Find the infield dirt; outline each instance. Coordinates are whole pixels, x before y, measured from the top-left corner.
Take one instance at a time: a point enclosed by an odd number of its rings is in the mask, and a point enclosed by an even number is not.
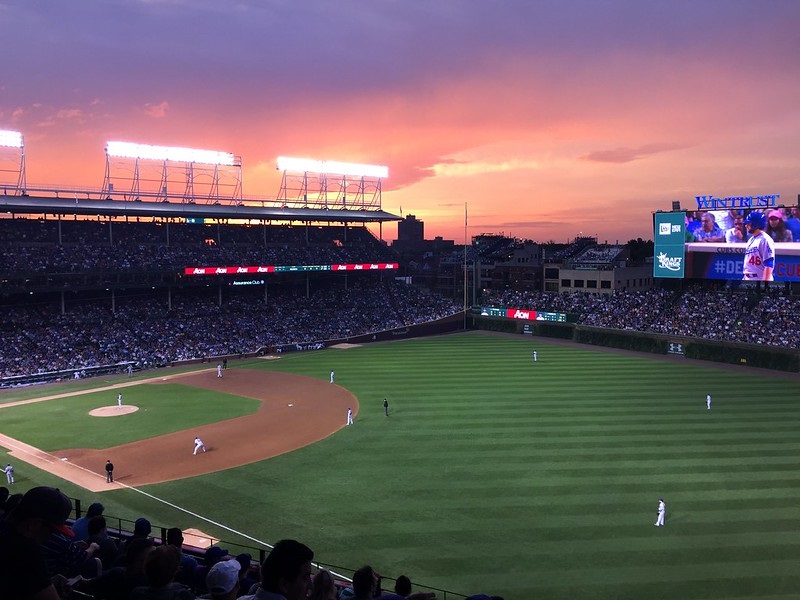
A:
[[[325,381],[296,375],[245,369],[226,369],[222,378],[217,377],[216,369],[139,381],[136,385],[159,385],[166,382],[183,384],[190,391],[192,386],[260,400],[261,404],[255,413],[206,425],[108,448],[69,448],[47,453],[1,434],[0,445],[9,449],[13,457],[48,471],[92,491],[104,491],[123,486],[139,486],[206,474],[270,458],[321,440],[345,426],[347,408],[352,406],[354,414],[358,412],[358,401],[348,390]],[[115,484],[106,484],[104,465],[109,458],[114,463]],[[208,452],[193,455],[194,437],[201,437]],[[109,426],[124,426],[124,415],[129,411],[118,411],[120,422],[111,421]],[[106,413],[117,411],[117,406],[100,408]],[[60,396],[51,396],[46,401],[56,401]],[[107,389],[131,385],[127,382]]]

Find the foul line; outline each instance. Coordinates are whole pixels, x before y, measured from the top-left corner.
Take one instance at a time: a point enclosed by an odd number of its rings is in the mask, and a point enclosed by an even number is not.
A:
[[[121,482],[114,482],[119,486],[138,493],[144,496],[168,506],[174,509],[189,515],[213,525],[267,548],[271,550],[274,546],[264,541],[258,539],[194,512],[190,510],[137,488],[133,487]],[[74,463],[69,464],[80,469],[94,476],[101,477],[103,476],[82,466]],[[347,581],[352,581],[350,578],[330,570],[332,575]],[[325,568],[321,565],[313,562],[312,565],[319,569]]]

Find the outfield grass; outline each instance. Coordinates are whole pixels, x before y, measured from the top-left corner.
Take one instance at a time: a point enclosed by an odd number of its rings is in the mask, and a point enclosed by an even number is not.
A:
[[[312,446],[270,460],[184,481],[147,486],[144,492],[269,543],[290,536],[308,543],[321,561],[354,568],[367,563],[389,576],[409,574],[413,580],[467,594],[481,592],[502,595],[507,600],[529,598],[791,598],[800,591],[800,503],[800,378],[749,370],[738,371],[690,361],[654,359],[520,337],[469,333],[348,349],[284,355],[280,360],[230,364],[306,375],[325,380],[334,368],[337,383],[357,394],[361,408],[354,425]],[[235,534],[129,489],[94,496],[16,461],[20,485],[55,484],[88,502],[100,498],[110,514],[133,519],[144,514],[157,524],[197,527],[226,540],[246,542]],[[65,447],[50,425],[38,428],[64,400],[31,406],[0,410],[2,432],[44,447]],[[85,420],[60,414],[61,429],[80,440]],[[667,500],[667,527],[653,527],[659,495]],[[186,400],[179,390],[150,409],[163,412]],[[154,386],[141,386],[125,390],[126,403],[135,395]],[[383,417],[383,397],[389,398],[391,416]],[[705,394],[713,394],[713,410],[705,410]],[[187,421],[179,420],[173,429],[186,429]],[[233,410],[248,410],[232,400]]]

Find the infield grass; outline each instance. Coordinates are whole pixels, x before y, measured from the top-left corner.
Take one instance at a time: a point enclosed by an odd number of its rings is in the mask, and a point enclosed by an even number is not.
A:
[[[213,474],[144,488],[147,493],[268,543],[289,536],[306,542],[324,563],[353,568],[369,563],[390,578],[406,573],[414,581],[467,594],[482,592],[507,598],[793,598],[800,588],[800,378],[756,370],[735,370],[705,363],[600,351],[590,347],[557,344],[536,338],[469,333],[352,348],[285,355],[274,361],[255,360],[230,366],[286,371],[326,380],[334,368],[337,383],[356,394],[361,405],[355,424],[318,443],[273,459]],[[254,542],[128,489],[95,496],[16,461],[20,485],[56,484],[87,503],[101,498],[108,514],[134,519],[142,514],[165,526],[197,527],[224,539],[256,547]],[[77,410],[57,415],[60,431],[54,432],[50,416],[64,400],[0,410],[2,432],[43,448],[76,447],[87,426]],[[151,404],[166,429],[175,417],[175,431],[192,425],[175,414],[171,399]],[[99,447],[130,440],[126,427],[110,442],[108,432],[93,432]],[[667,502],[667,527],[653,527],[659,496]],[[244,399],[225,403],[235,412],[249,409]],[[390,401],[390,417],[383,417],[383,397]],[[712,411],[705,410],[705,394],[713,394]],[[136,387],[125,390],[126,403],[138,392]]]

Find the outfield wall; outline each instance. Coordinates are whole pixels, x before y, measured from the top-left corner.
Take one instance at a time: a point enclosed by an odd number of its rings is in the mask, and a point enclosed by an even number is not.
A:
[[[521,334],[526,333],[536,336],[568,340],[578,343],[659,354],[681,355],[688,358],[800,373],[800,351],[769,346],[719,341],[630,330],[620,330],[592,327],[570,323],[558,323],[489,317],[470,314],[470,328]]]

